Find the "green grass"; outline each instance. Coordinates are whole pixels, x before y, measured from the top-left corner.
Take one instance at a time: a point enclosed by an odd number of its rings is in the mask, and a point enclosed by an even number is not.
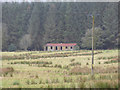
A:
[[[69,88],[101,88],[105,88],[109,87],[112,88],[118,87],[118,81],[117,83],[118,77],[118,69],[117,71],[118,63],[115,62],[117,61],[113,61],[111,62],[112,59],[117,60],[118,52],[117,50],[96,50],[95,53],[94,65],[95,69],[94,74],[95,72],[94,79],[95,77],[94,81],[91,77],[91,51],[89,50],[81,50],[77,51],[61,51],[51,52],[35,51],[15,52],[2,52],[4,59],[2,63],[3,63],[3,68],[9,67],[13,67],[14,68],[14,72],[12,74],[8,73],[8,75],[4,76],[2,82],[3,89],[4,88],[9,88],[7,87],[15,88],[19,87],[24,88]],[[105,63],[108,62],[110,63]]]

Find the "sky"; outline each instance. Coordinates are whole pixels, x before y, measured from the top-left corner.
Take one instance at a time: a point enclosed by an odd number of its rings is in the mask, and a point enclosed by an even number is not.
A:
[[[0,2],[13,2],[11,1],[18,2],[50,2],[54,1],[55,2],[60,2],[58,1],[63,2],[116,2],[120,1],[120,0],[0,0]]]
[[[0,2],[13,2],[11,1],[18,2],[54,2],[52,1],[57,2],[116,2],[120,1],[120,0],[0,0]]]

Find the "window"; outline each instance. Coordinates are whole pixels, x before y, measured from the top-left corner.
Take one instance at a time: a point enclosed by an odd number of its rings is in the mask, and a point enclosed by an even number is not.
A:
[[[66,45],[66,50],[68,48]]]
[[[52,49],[53,49],[52,45],[51,48]]]
[[[61,45],[61,49],[62,51],[62,47]]]
[[[47,52],[48,48],[46,45],[46,50]]]
[[[56,45],[56,49],[57,51],[57,47]]]

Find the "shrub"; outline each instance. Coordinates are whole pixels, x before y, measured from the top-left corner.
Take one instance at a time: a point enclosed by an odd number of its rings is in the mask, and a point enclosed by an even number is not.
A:
[[[76,88],[76,87],[75,83],[71,83],[70,88]]]
[[[14,64],[17,64],[15,61]]]
[[[26,82],[29,86],[30,82],[28,79]]]
[[[36,64],[39,64],[39,61],[37,61]]]
[[[76,60],[74,59],[69,60],[72,62]]]
[[[106,59],[106,57],[101,58],[104,59]]]
[[[62,68],[62,65],[59,65],[56,67],[61,68]]]
[[[111,63],[118,63],[118,61],[116,60],[111,60]]]
[[[30,64],[29,62],[29,66],[33,66]]]
[[[51,60],[49,63],[50,64],[52,64]]]
[[[35,77],[35,78],[39,78],[37,74]]]
[[[12,74],[11,72],[10,77],[13,77],[13,73]]]
[[[102,58],[103,57],[98,57],[98,60],[101,60]]]
[[[13,62],[10,63],[13,64]]]
[[[31,84],[38,84],[33,80],[32,79]]]
[[[104,59],[103,60],[108,59],[105,57],[98,57],[98,60]]]
[[[42,80],[40,78],[39,84],[42,84]]]
[[[51,82],[54,83],[59,83],[59,82],[58,78],[55,79],[54,77]]]
[[[86,86],[85,87],[85,82],[81,82],[79,83],[78,84],[78,88],[85,88]]]
[[[8,73],[4,73],[3,75],[4,77],[7,76]]]
[[[110,60],[112,61],[107,61],[103,63],[105,64],[116,63],[118,63],[118,61],[116,60]]]
[[[101,62],[98,62],[98,64],[101,64]]]
[[[46,64],[43,64],[43,67],[46,67]]]
[[[54,67],[62,68],[62,65],[58,65],[56,63]]]
[[[17,81],[16,81],[12,84],[14,85],[18,85],[21,84]]]
[[[13,44],[10,44],[8,47],[8,51],[14,51],[18,48]]]
[[[115,57],[112,56],[107,58],[110,59],[114,59],[118,57],[119,56],[113,56]]]
[[[54,67],[57,67],[57,65],[56,63]]]
[[[60,84],[60,88],[66,88],[65,87],[65,85],[64,84]],[[65,89],[63,89],[63,90],[64,90]]]
[[[72,82],[72,78],[64,77],[64,82],[69,82],[67,83]]]
[[[82,64],[78,62],[77,62],[75,63],[68,64],[71,66],[80,65]]]
[[[63,69],[69,69],[69,66],[65,65],[64,67],[63,65]]]
[[[89,65],[88,61],[86,64],[87,65]]]
[[[49,84],[47,85],[47,88],[49,88],[50,90],[52,90],[52,85]],[[51,88],[51,89],[50,88]]]
[[[48,78],[47,80],[46,78],[46,84],[50,83],[49,82]]]
[[[21,61],[21,64],[25,64],[25,61]]]
[[[111,84],[110,84],[107,82],[100,81],[95,83],[95,88],[111,88]]]
[[[59,81],[57,77],[56,79],[56,83],[59,83]]]

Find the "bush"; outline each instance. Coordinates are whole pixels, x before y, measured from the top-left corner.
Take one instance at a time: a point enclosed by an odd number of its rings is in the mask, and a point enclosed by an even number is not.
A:
[[[76,60],[74,59],[69,60],[72,62]]]
[[[76,87],[75,83],[71,83],[70,87],[72,88],[76,88]]]
[[[65,65],[64,67],[63,65],[63,69],[69,69],[69,66]]]
[[[66,90],[64,89],[63,88],[65,88],[65,84],[60,84],[60,87],[58,88],[62,88],[63,90]]]
[[[50,85],[48,84],[47,88],[49,88],[50,90],[52,90],[52,85]],[[51,88],[51,89],[50,88]]]
[[[54,67],[57,67],[57,65],[56,63]]]
[[[56,63],[54,67],[62,68],[62,65],[58,65]]]
[[[19,85],[19,82],[16,81],[12,84],[15,85]]]
[[[106,57],[98,57],[98,60],[102,60],[100,59],[106,60],[108,58]]]
[[[8,72],[7,72],[3,74],[4,77],[8,75]]]
[[[42,79],[40,79],[39,84],[42,84]]]
[[[43,67],[46,67],[46,64],[43,64]]]
[[[49,63],[50,64],[52,64],[51,60]]]
[[[13,64],[13,62],[10,63]]]
[[[30,64],[29,62],[29,66],[33,66]],[[38,66],[39,68],[39,65]]]
[[[72,78],[70,78],[64,77],[64,82],[69,82],[67,83],[72,82]]]
[[[15,61],[14,64],[17,64]]]
[[[35,77],[35,78],[39,78],[37,74]]]
[[[14,44],[10,44],[8,47],[8,51],[11,51],[9,52],[14,51],[18,48],[14,45]]]
[[[77,62],[75,63],[68,64],[71,66],[80,65],[82,64],[78,62]]]
[[[46,84],[50,83],[49,82],[48,78],[47,80],[46,78]]]
[[[118,63],[118,61],[116,60],[110,60],[112,61],[107,61],[103,63],[105,64],[116,63]]]
[[[13,77],[13,73],[12,74],[11,72],[10,77]]]
[[[54,79],[56,78],[52,79],[52,81],[50,82],[55,83],[59,83],[59,82],[58,78]]]
[[[26,82],[29,86],[30,82],[28,79]]]
[[[95,83],[95,88],[111,88],[111,84],[107,83],[109,82],[104,82],[100,81]]]
[[[88,61],[86,64],[87,65],[89,65]]]
[[[38,84],[33,80],[32,79],[31,84]]]
[[[60,65],[56,66],[59,68],[62,68],[62,66]]]
[[[86,88],[85,83],[86,82],[81,82],[78,84],[78,88]]]

